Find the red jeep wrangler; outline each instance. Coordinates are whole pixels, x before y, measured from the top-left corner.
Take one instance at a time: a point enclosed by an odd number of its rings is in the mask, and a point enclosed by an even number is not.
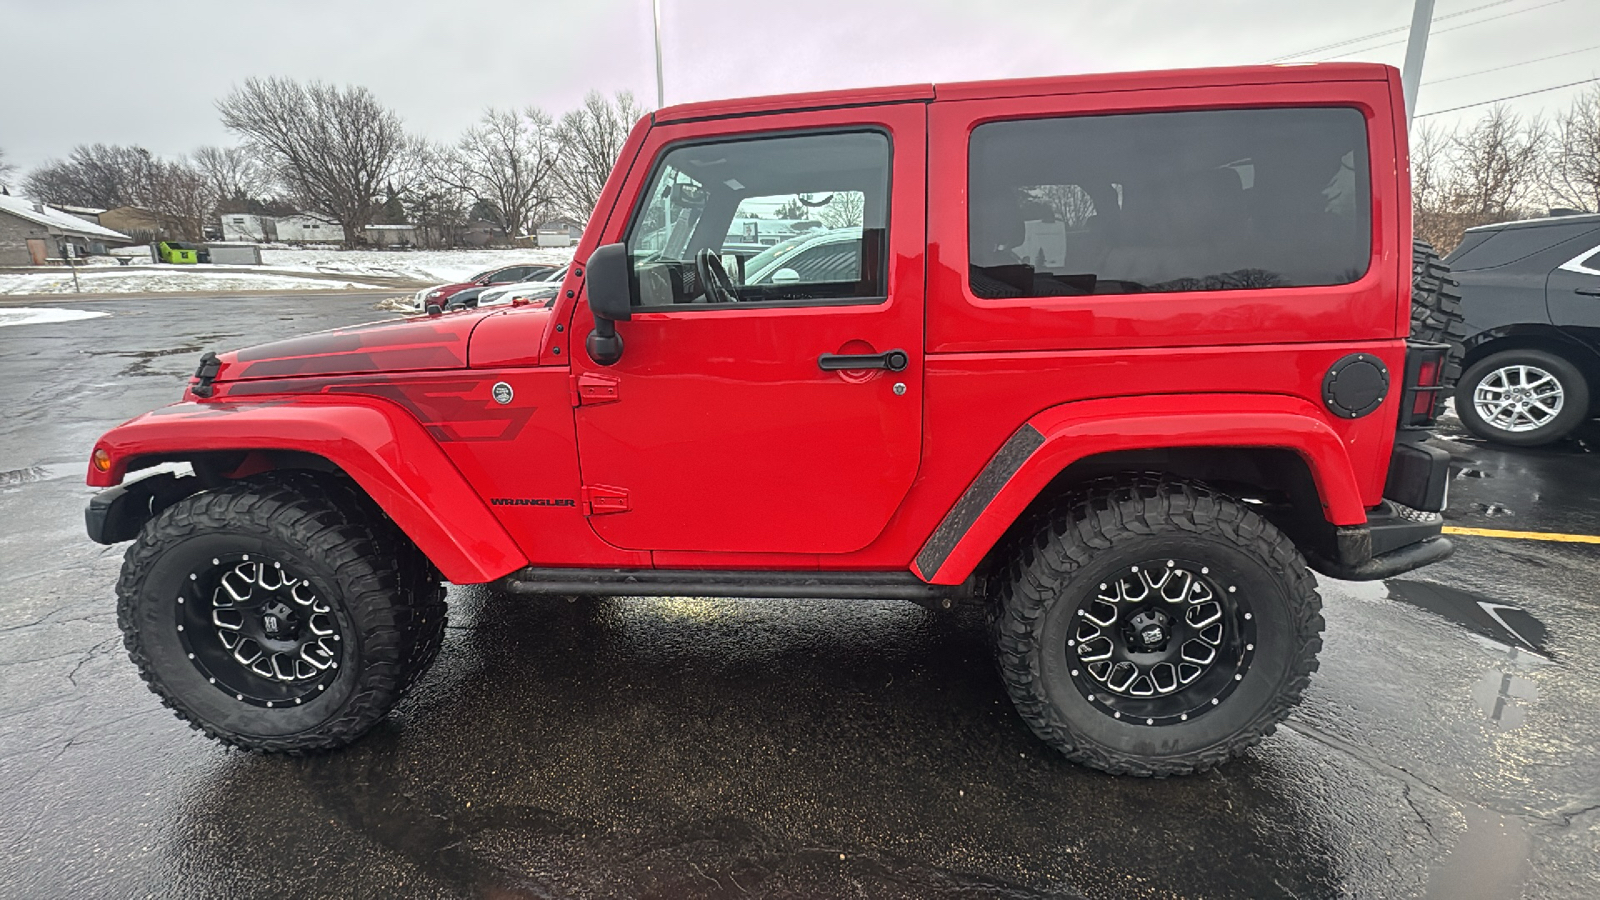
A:
[[[1038,737],[1073,760],[1118,774],[1165,775],[1205,769],[1253,746],[1289,713],[1315,669],[1323,622],[1310,568],[1344,580],[1382,578],[1442,559],[1446,455],[1425,443],[1447,347],[1408,341],[1411,247],[1403,103],[1395,69],[1340,64],[1124,74],[847,91],[681,105],[644,117],[626,142],[554,306],[472,310],[315,334],[205,358],[182,401],[114,428],[93,449],[88,532],[103,544],[133,539],[118,586],[119,618],[133,662],[164,703],[209,736],[236,747],[297,753],[339,747],[365,733],[424,673],[442,641],[444,578],[526,595],[902,598],[939,608],[970,597],[988,602],[1000,671],[1019,712]],[[777,216],[795,200],[833,234],[748,285],[735,222]],[[175,460],[194,468],[123,483],[128,472]]]

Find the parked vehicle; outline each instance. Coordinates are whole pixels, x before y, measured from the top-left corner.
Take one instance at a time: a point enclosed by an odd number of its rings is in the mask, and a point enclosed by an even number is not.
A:
[[[519,283],[484,290],[477,298],[475,305],[481,307],[512,303],[517,301],[540,302],[547,305],[555,299],[566,276],[567,267],[563,266],[542,277]]]
[[[454,296],[463,291],[522,282],[555,271],[555,266],[539,264],[519,264],[479,272],[467,281],[428,288],[418,292],[414,297],[419,311],[430,305],[438,305],[443,310]]]
[[[1510,445],[1535,446],[1560,440],[1597,412],[1595,387],[1600,385],[1600,215],[1578,214],[1509,222],[1469,229],[1455,251],[1445,260],[1458,287],[1465,322],[1463,372],[1455,386],[1455,409],[1464,427],[1476,436]]]
[[[525,595],[900,598],[940,610],[971,599],[987,604],[1004,686],[1038,739],[1079,763],[1116,773],[1165,776],[1206,769],[1246,751],[1288,715],[1315,672],[1324,619],[1311,570],[1342,579],[1387,578],[1448,556],[1441,528],[1449,455],[1426,442],[1448,347],[1407,340],[1410,226],[1400,74],[1390,66],[1336,64],[1105,75],[848,91],[694,104],[658,110],[639,121],[623,147],[554,303],[443,313],[205,355],[181,402],[111,429],[92,450],[88,532],[102,544],[132,539],[118,584],[119,622],[139,673],[178,715],[225,745],[294,754],[340,747],[366,733],[422,677],[441,645],[444,579]],[[800,195],[860,222],[845,262],[737,285],[721,263],[732,218],[741,207],[769,209]],[[127,475],[180,460],[196,474]]]

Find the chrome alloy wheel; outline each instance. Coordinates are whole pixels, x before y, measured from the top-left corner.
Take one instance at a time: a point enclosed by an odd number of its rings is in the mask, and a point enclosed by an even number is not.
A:
[[[276,562],[254,553],[213,558],[210,565],[190,574],[188,588],[177,600],[177,627],[188,658],[213,686],[241,701],[263,707],[300,705],[328,686],[336,676],[345,648],[338,619],[330,605],[318,595],[312,584]]]
[[[1494,369],[1484,375],[1475,387],[1473,397],[1474,408],[1480,418],[1491,427],[1510,433],[1527,433],[1546,426],[1560,414],[1565,401],[1565,392],[1560,381],[1549,372],[1536,366],[1517,364]]]
[[[1154,560],[1125,569],[1118,578],[1099,583],[1079,606],[1066,650],[1072,680],[1086,699],[1107,715],[1139,724],[1155,725],[1186,721],[1217,706],[1243,678],[1255,649],[1255,622],[1248,604],[1235,587],[1216,577],[1209,567],[1184,560]]]

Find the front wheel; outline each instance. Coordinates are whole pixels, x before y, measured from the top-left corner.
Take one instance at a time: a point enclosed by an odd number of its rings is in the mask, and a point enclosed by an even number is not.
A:
[[[1536,446],[1553,442],[1568,435],[1589,416],[1589,388],[1583,374],[1568,360],[1546,351],[1531,348],[1507,350],[1489,355],[1468,368],[1456,386],[1455,409],[1465,428],[1479,438],[1517,446]]]
[[[1037,736],[1075,762],[1115,774],[1166,776],[1205,770],[1245,751],[1271,732],[1297,702],[1316,668],[1322,625],[1319,599],[1300,553],[1275,527],[1239,502],[1196,484],[1150,476],[1096,485],[1041,520],[1002,576],[990,611],[1002,677],[1018,711]]]
[[[182,499],[149,522],[127,552],[118,586],[118,618],[130,656],[153,692],[181,718],[217,741],[243,749],[296,754],[337,748],[354,741],[383,718],[432,659],[442,622],[436,584],[411,583],[433,576],[402,564],[374,521],[306,481],[288,478],[235,484]]]

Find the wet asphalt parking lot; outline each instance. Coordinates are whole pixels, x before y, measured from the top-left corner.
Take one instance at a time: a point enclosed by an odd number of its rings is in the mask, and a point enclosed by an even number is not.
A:
[[[346,752],[300,760],[229,753],[188,730],[147,691],[123,652],[112,595],[123,548],[92,545],[82,531],[85,460],[95,438],[109,425],[177,398],[200,353],[380,317],[371,294],[124,300],[59,304],[111,314],[82,322],[0,327],[0,897],[1263,897],[1600,898],[1600,544],[1463,536],[1453,559],[1385,583],[1320,582],[1328,626],[1319,671],[1291,721],[1246,758],[1201,776],[1160,781],[1108,777],[1064,762],[1029,735],[995,677],[977,610],[936,613],[894,602],[665,600],[547,601],[453,587],[447,645],[425,683],[383,726]],[[1593,436],[1544,450],[1497,449],[1453,434],[1452,527],[1600,536],[1600,441]]]

